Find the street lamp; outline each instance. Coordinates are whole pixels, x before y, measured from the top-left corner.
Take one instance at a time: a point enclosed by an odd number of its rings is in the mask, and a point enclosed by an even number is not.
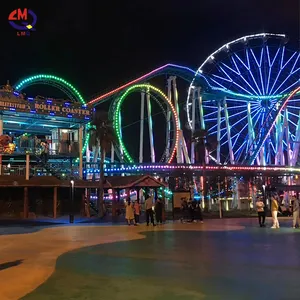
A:
[[[71,187],[71,206],[69,218],[69,223],[74,223],[74,180],[72,180],[70,181]]]

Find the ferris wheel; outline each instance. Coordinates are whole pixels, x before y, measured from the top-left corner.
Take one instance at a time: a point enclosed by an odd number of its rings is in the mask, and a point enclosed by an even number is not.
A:
[[[300,97],[297,93],[282,106],[289,94],[299,86],[300,70],[299,51],[292,50],[288,47],[286,35],[280,34],[273,34],[264,33],[245,36],[225,44],[214,52],[202,63],[197,72],[205,76],[211,88],[213,96],[207,97],[205,91],[201,91],[201,101],[197,102],[198,108],[195,112],[203,112],[194,117],[195,123],[193,127],[192,96],[195,82],[191,82],[187,103],[188,123],[190,127],[206,129],[211,136],[215,136],[218,141],[218,146],[211,154],[218,163],[245,164],[251,164],[256,163],[260,165],[274,164],[279,165],[296,165],[300,142]]]

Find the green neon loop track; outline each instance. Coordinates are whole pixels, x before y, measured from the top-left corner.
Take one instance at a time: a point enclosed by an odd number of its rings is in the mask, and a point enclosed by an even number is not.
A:
[[[167,163],[170,163],[173,159],[175,155],[178,144],[179,138],[179,119],[175,109],[172,103],[162,91],[155,87],[151,85],[147,84],[137,84],[139,85],[134,85],[129,88],[116,100],[116,104],[114,112],[113,123],[114,128],[117,134],[118,140],[120,147],[123,151],[124,156],[130,163],[134,163],[133,159],[129,153],[122,139],[121,128],[120,124],[121,124],[120,116],[121,106],[128,95],[136,91],[148,91],[159,96],[167,105],[170,109],[173,121],[175,133],[170,151],[170,156],[167,160]]]
[[[74,100],[83,104],[87,104],[86,103],[83,97],[77,89],[70,83],[62,78],[53,75],[45,74],[38,74],[40,75],[36,75],[25,78],[15,84],[14,87],[16,90],[20,92],[27,87],[31,85],[38,84],[44,84],[48,85],[53,86],[61,90],[68,95],[71,95],[72,100]],[[82,153],[84,153],[88,145],[90,134],[86,134],[82,151]],[[87,128],[89,128],[91,123],[87,123]]]

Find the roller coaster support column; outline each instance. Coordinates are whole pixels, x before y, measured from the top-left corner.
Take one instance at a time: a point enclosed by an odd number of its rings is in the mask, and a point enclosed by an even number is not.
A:
[[[24,187],[24,195],[23,212],[23,216],[25,219],[28,218],[29,212],[29,204],[28,191],[28,187]],[[29,180],[30,176],[30,154],[28,153],[26,153],[26,160],[25,177],[26,181]]]
[[[83,177],[83,155],[82,151],[83,147],[83,128],[84,127],[80,126],[79,131],[79,178],[82,179]]]
[[[228,113],[226,97],[224,99],[224,111],[226,127],[227,132],[228,146],[229,152],[230,162],[232,165],[235,164],[234,157],[233,149],[232,145],[231,134],[231,130],[229,122],[229,117]]]
[[[291,166],[291,146],[290,142],[291,138],[289,128],[289,123],[288,121],[289,117],[288,112],[288,108],[286,108],[285,111],[285,115],[284,124],[286,137],[287,149],[287,153],[288,165]]]
[[[122,147],[120,147],[121,161],[125,160],[124,159],[124,152]],[[122,128],[121,111],[120,110],[119,115],[119,128]],[[120,135],[122,139],[122,130],[120,130]]]
[[[229,117],[228,113],[226,97],[224,99],[224,111],[227,134],[230,162],[233,166],[235,163],[233,150],[231,136],[231,129],[229,121]],[[234,189],[232,205],[232,208],[236,208],[236,206],[239,210],[241,207],[240,199],[239,194],[239,189],[238,178],[234,177],[234,183],[233,185]]]
[[[150,144],[151,162],[154,163],[155,163],[155,153],[154,144],[153,131],[153,127],[151,111],[150,91],[147,91],[147,95],[146,96],[147,100],[147,104],[148,120],[149,134]]]
[[[174,101],[174,105],[176,112],[178,116],[180,115],[178,101],[178,94],[176,80],[176,76],[175,76],[170,77],[170,78],[172,82],[173,91]],[[180,134],[177,150],[177,163],[183,163],[182,148],[182,135]],[[180,117],[179,119],[179,128],[181,131]]]
[[[201,92],[201,88],[199,86],[197,89],[198,97],[199,111],[200,119],[201,129],[204,130],[205,130],[205,125],[203,109],[203,104]],[[205,151],[205,163],[208,164],[209,164],[209,154],[206,148]]]
[[[140,121],[140,138],[139,155],[139,163],[143,163],[143,151],[144,133],[144,113],[145,107],[144,109],[145,103],[145,91],[141,92],[141,104]]]
[[[1,112],[0,117],[0,136],[3,135],[3,116]],[[0,154],[0,175],[2,175],[2,154]]]
[[[171,111],[168,106],[167,111],[167,120],[166,137],[166,146],[167,144],[166,151],[166,157],[169,157],[170,155],[170,141],[171,123]],[[168,99],[172,102],[172,77],[169,77],[167,81],[168,94],[167,95]]]
[[[221,146],[220,142],[221,138],[221,104],[219,100],[218,102],[218,106],[217,123],[217,163],[219,164],[221,163],[220,156],[221,151],[220,150]]]
[[[300,140],[300,113],[299,111],[298,124],[297,122],[297,127],[295,135],[295,140],[293,144],[293,148],[292,161],[292,166],[295,166],[296,164],[299,152]]]
[[[248,142],[249,152],[251,156],[253,152],[253,150],[254,145],[253,144],[255,140],[255,134],[254,130],[253,125],[251,114],[251,104],[249,101],[247,104],[247,110],[248,128],[248,135],[249,137]]]
[[[114,156],[115,152],[114,154],[115,149],[114,151],[114,146],[115,145],[111,144],[111,163],[114,163]],[[113,177],[113,174],[112,175]]]
[[[192,136],[194,135],[195,129],[195,123],[196,105],[196,92],[195,88],[193,88],[192,103]],[[191,146],[191,163],[194,164],[195,162],[195,143],[196,142],[192,141]]]

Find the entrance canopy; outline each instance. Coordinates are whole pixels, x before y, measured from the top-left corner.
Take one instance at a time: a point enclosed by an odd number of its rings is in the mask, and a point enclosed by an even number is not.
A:
[[[129,189],[146,187],[153,188],[165,187],[168,185],[165,183],[160,181],[149,175],[143,176],[139,175],[141,176],[114,176],[106,178],[106,182],[105,187],[116,189]]]

